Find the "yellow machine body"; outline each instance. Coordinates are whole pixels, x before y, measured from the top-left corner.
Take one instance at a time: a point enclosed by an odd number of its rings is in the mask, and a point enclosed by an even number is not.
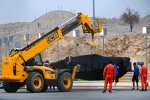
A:
[[[74,17],[69,20],[63,24],[57,27],[53,30],[49,32],[40,38],[28,45],[22,49],[18,51],[16,51],[6,57],[3,57],[2,60],[2,68],[1,73],[0,80],[8,82],[18,82],[22,83],[26,81],[30,73],[36,71],[34,72],[38,72],[45,78],[43,79],[48,79],[53,80],[57,79],[58,73],[57,71],[51,68],[47,67],[46,67],[43,65],[37,65],[39,64],[31,65],[27,65],[28,61],[32,59],[37,55],[43,53],[44,50],[59,40],[63,38],[63,36],[74,29],[80,25],[82,25],[83,32],[85,33],[89,33],[93,35],[94,33],[98,33],[102,31],[100,20],[96,20],[97,26],[95,29],[91,22],[90,18],[87,15],[80,13]],[[73,71],[72,70],[73,74],[72,78],[74,79],[75,75],[75,72]],[[35,61],[35,63],[39,62],[37,61]],[[73,69],[76,70],[76,67]]]

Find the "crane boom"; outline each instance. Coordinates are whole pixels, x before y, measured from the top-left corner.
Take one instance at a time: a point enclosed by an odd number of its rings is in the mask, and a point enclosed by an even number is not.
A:
[[[0,80],[2,80],[4,85],[3,86],[5,91],[8,92],[16,92],[21,86],[25,85],[27,86],[27,90],[31,92],[42,92],[47,90],[48,85],[52,85],[57,86],[58,90],[60,91],[64,91],[66,92],[71,90],[72,88],[73,80],[75,77],[76,73],[79,68],[79,66],[75,66],[69,70],[69,69],[54,70],[51,66],[44,65],[44,64],[41,58],[41,53],[47,48],[59,40],[65,35],[80,25],[82,25],[83,34],[84,33],[91,33],[93,38],[94,33],[101,32],[102,30],[99,20],[96,20],[97,26],[93,25],[92,25],[91,21],[88,17],[88,16],[81,13],[79,13],[64,23],[57,27],[52,30],[40,38],[34,41],[20,50],[18,51],[12,52],[9,56],[5,57],[2,58],[2,68],[1,72]]]
[[[98,27],[96,30],[93,26],[90,20],[87,15],[81,14],[83,13],[79,13],[64,23],[57,27],[52,30],[40,38],[34,41],[22,49],[16,54],[9,55],[12,57],[14,56],[18,56],[18,55],[24,59],[24,61],[22,63],[28,60],[38,54],[41,53],[47,48],[51,45],[59,40],[65,35],[69,32],[71,31],[80,25],[82,25],[83,31],[85,33],[91,33],[93,35],[94,33],[101,32],[102,29],[101,28],[100,22],[101,21],[97,20]]]

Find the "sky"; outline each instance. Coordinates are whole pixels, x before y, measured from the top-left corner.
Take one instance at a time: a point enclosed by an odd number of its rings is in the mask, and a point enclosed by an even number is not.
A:
[[[47,12],[57,10],[72,11],[70,12],[76,13],[81,12],[87,14],[91,17],[93,16],[93,8],[92,4],[93,0],[0,0],[0,24],[3,24],[17,22],[32,22],[34,19],[39,17]],[[116,17],[120,17],[120,16],[126,8],[130,8],[138,11],[139,12],[141,17],[150,14],[150,0],[95,0],[95,15],[98,17],[104,17],[109,18]]]

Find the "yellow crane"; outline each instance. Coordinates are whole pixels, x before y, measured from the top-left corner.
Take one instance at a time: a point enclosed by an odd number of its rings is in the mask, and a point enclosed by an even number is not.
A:
[[[72,88],[73,81],[77,70],[78,69],[78,65],[73,67],[71,70],[67,69],[58,70],[58,71],[53,69],[52,67],[50,68],[45,66],[42,60],[41,53],[47,48],[59,40],[63,38],[63,36],[74,29],[80,25],[82,25],[83,33],[88,33],[92,34],[92,38],[94,35],[94,33],[98,33],[102,31],[100,20],[96,19],[97,20],[93,20],[97,23],[93,26],[92,22],[88,16],[84,14],[80,13],[79,13],[61,25],[55,28],[40,38],[36,40],[20,50],[16,50],[6,57],[2,57],[2,66],[0,80],[4,81],[3,82],[3,87],[6,92],[15,92],[21,87],[25,85],[26,85],[28,91],[31,92],[42,92],[46,91],[48,86],[51,84],[55,84],[57,87],[59,91],[67,92],[71,90]]]

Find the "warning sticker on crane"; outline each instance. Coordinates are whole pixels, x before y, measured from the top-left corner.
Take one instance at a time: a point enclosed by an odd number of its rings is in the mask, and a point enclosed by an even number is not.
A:
[[[48,45],[50,43],[59,37],[58,33],[54,33],[52,34],[49,36],[48,37],[48,41],[47,39]]]

